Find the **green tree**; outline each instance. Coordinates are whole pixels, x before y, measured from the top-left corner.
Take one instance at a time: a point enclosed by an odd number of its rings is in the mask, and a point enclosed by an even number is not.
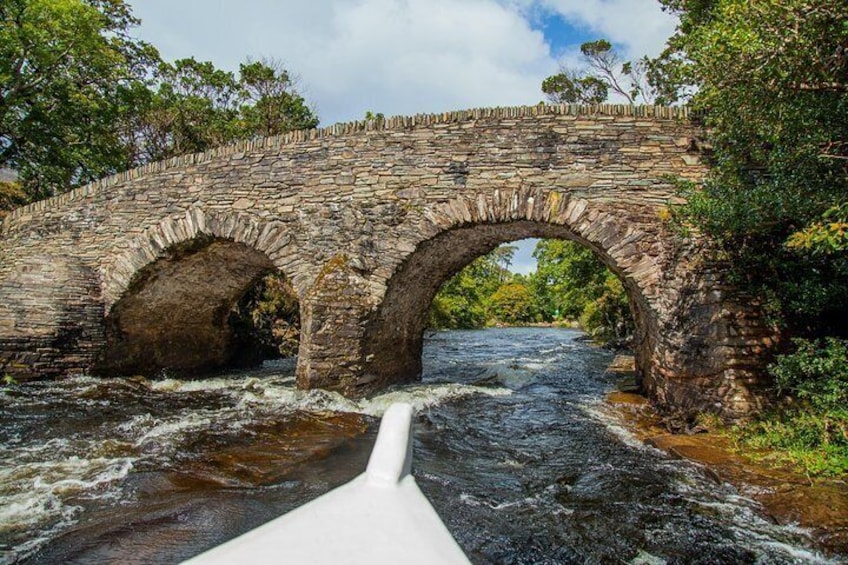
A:
[[[680,16],[680,26],[655,66],[664,70],[669,81],[696,90],[691,103],[704,111],[714,147],[713,171],[703,186],[690,187],[682,218],[713,239],[734,269],[735,281],[746,286],[763,299],[775,323],[792,335],[848,334],[848,262],[839,220],[848,202],[848,18],[845,3],[828,0],[779,0],[775,1],[719,0],[706,2],[664,1],[665,7]]]
[[[138,23],[124,0],[4,0],[0,5],[0,165],[17,171],[23,189],[30,198],[41,198],[116,171],[124,164],[123,144],[113,124],[120,120],[124,88],[144,79],[148,65],[159,58],[154,48],[131,37],[129,30]]]
[[[845,408],[848,347],[837,336],[848,336],[848,237],[848,6],[831,0],[661,0],[681,21],[662,56],[651,63],[651,71],[662,75],[668,89],[691,93],[691,103],[702,112],[713,144],[712,172],[702,185],[683,185],[689,203],[679,210],[681,222],[712,238],[720,257],[732,268],[732,279],[760,299],[775,326],[792,339],[783,341],[785,351],[768,367],[781,403],[734,432],[744,445],[779,449],[780,457],[797,464],[809,474],[844,475],[848,470],[848,413]]]
[[[435,328],[477,328],[484,327],[488,321],[490,297],[497,291],[499,287],[511,278],[512,274],[508,269],[517,247],[504,245],[497,248],[488,254],[476,259],[442,285],[431,306],[428,316],[428,326]]]
[[[573,69],[563,68],[559,73],[546,78],[542,83],[542,90],[550,102],[557,104],[567,103],[572,104],[596,104],[604,102],[607,98],[609,93],[609,87],[604,81],[594,76],[581,74]]]
[[[627,345],[632,338],[634,331],[634,325],[626,293],[620,279],[607,270],[603,286],[600,290],[600,294],[586,304],[579,318],[580,324],[595,341],[614,347],[622,347]]]
[[[232,73],[216,69],[210,62],[200,62],[192,58],[176,60],[173,64],[162,63],[158,66],[155,76],[156,86],[145,93],[138,93],[134,98],[137,103],[132,121],[128,126],[128,133],[133,142],[129,147],[133,153],[130,157],[132,166],[163,159],[182,154],[202,151],[212,147],[228,143],[238,138],[238,120],[239,90],[237,81]]]
[[[598,104],[606,101],[610,94],[614,94],[629,104],[645,103],[652,104],[663,96],[661,81],[665,75],[656,71],[647,58],[634,62],[625,60],[608,40],[601,39],[581,44],[581,66],[577,68],[562,67],[559,73],[545,79],[542,84],[542,90],[552,103]]]
[[[385,115],[379,112],[375,113],[371,110],[367,110],[364,116],[364,121],[369,121],[373,120],[377,123],[383,123],[385,120]]]
[[[533,254],[537,261],[537,269],[530,278],[530,285],[538,301],[542,317],[547,320],[563,319],[579,321],[584,330],[599,342],[618,346],[625,345],[633,335],[634,327],[628,299],[621,281],[603,264],[592,250],[573,241],[548,239],[538,242]]]
[[[172,64],[161,63],[156,71],[154,88],[130,96],[136,105],[127,123],[126,135],[130,166],[168,158],[177,155],[202,151],[239,140],[280,134],[299,129],[317,127],[318,120],[296,88],[287,71],[274,61],[256,61],[242,64],[238,75],[215,68],[212,63],[188,58],[176,61]]]
[[[538,321],[537,304],[534,295],[526,283],[515,281],[501,285],[489,298],[489,308],[497,321],[512,325],[531,323]]]
[[[240,109],[242,122],[240,136],[245,137],[261,137],[277,135],[296,130],[315,128],[318,124],[318,120],[303,98],[297,91],[296,82],[280,62],[267,59],[249,62],[240,65],[239,78],[242,105]]]
[[[573,241],[552,239],[538,241],[532,256],[537,260],[537,269],[531,278],[531,283],[534,293],[538,296],[546,319],[560,319],[577,320],[589,303],[601,294],[606,278],[607,269],[597,258],[591,250]]]
[[[298,91],[289,73],[278,62],[266,60],[243,63],[237,75],[192,58],[164,64],[155,48],[130,36],[133,27],[139,23],[124,0],[5,0],[0,3],[0,166],[14,170],[28,199],[40,199],[134,166],[186,153],[197,152],[241,139],[280,134],[296,129],[316,127],[318,120]]]

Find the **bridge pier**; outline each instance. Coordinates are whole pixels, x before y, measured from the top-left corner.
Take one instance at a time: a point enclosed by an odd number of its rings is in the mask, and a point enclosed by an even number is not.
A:
[[[373,389],[370,380],[363,375],[364,353],[363,347],[364,323],[372,304],[367,281],[355,267],[348,255],[338,254],[331,258],[320,270],[312,287],[300,298],[301,312],[301,339],[299,348],[296,379],[298,387],[303,389],[322,388],[337,391],[349,396],[360,396]]]

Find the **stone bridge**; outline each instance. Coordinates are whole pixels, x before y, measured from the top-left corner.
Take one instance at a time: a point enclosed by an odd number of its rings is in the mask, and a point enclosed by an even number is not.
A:
[[[155,372],[163,367],[192,372],[226,364],[232,352],[233,333],[226,322],[231,307],[259,277],[276,268],[287,275],[299,295],[302,329],[297,368],[297,384],[362,396],[390,384],[414,380],[420,375],[422,340],[427,310],[439,286],[466,264],[502,243],[528,237],[572,239],[592,249],[624,283],[636,322],[637,369],[644,388],[660,403],[684,409],[710,409],[730,416],[744,413],[756,399],[759,374],[754,357],[770,339],[755,307],[722,282],[722,266],[710,262],[698,238],[683,239],[667,222],[669,205],[677,200],[671,178],[701,179],[705,173],[699,140],[703,133],[686,108],[544,106],[474,110],[355,123],[255,140],[145,166],[11,212],[0,226],[0,372],[23,378],[60,376],[68,373],[131,374]]]

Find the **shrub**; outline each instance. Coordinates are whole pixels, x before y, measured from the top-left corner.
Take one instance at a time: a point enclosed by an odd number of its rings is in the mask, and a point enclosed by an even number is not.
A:
[[[734,434],[745,446],[778,450],[777,459],[790,462],[811,475],[845,475],[848,471],[848,342],[834,337],[821,340],[797,339],[793,341],[795,348],[794,352],[778,356],[768,370],[774,378],[776,391],[784,397],[785,402],[778,408],[746,426],[734,428]]]
[[[776,388],[779,394],[791,396],[808,404],[815,409],[824,411],[835,410],[848,406],[848,341],[830,337],[823,340],[812,340],[799,339],[793,340],[796,350],[792,353],[778,356],[776,360],[769,368],[770,374],[774,377]]]
[[[793,407],[768,414],[756,422],[734,429],[735,434],[744,445],[753,448],[765,448],[779,451],[773,458],[794,464],[810,475],[838,476],[848,474],[848,410],[842,409],[820,413]]]
[[[580,317],[580,325],[595,340],[608,345],[619,347],[630,341],[634,331],[634,324],[626,293],[620,279],[611,273],[607,272],[602,294],[595,299],[587,303]]]
[[[477,302],[472,302],[460,295],[440,295],[435,297],[428,313],[428,319],[427,326],[436,329],[469,329],[485,327],[487,318],[483,305]]]

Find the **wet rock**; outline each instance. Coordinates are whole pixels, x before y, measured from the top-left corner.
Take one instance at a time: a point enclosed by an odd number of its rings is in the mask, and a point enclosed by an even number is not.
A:
[[[649,406],[649,402],[647,398],[641,395],[628,391],[620,391],[622,390],[612,392],[607,395],[607,401],[613,404],[619,405],[640,406]]]
[[[334,450],[342,446],[345,442],[366,432],[372,423],[369,417],[352,413],[315,413],[299,412],[245,433],[245,440],[237,444],[225,443],[226,447],[218,447],[215,437],[204,438],[197,444],[191,446],[194,454],[186,467],[182,468],[173,480],[185,488],[205,488],[209,485],[250,486],[272,485],[279,483],[311,461],[327,457]],[[203,451],[203,457],[196,456]]]
[[[739,457],[733,455],[725,445],[716,445],[724,442],[714,436],[699,436],[668,434],[647,439],[646,443],[651,446],[668,452],[681,458],[698,462],[707,465],[743,465],[743,460]]]
[[[760,461],[756,461],[737,452],[727,437],[713,433],[686,434],[682,433],[668,433],[670,418],[660,418],[648,402],[631,401],[636,396],[613,391],[607,398],[609,404],[633,433],[647,444],[679,458],[696,462],[703,465],[704,472],[717,482],[733,484],[743,494],[762,504],[764,517],[782,525],[793,524],[810,530],[813,538],[822,550],[837,555],[844,555],[848,550],[848,484],[843,480],[820,480],[814,481],[787,468],[776,467]],[[683,418],[677,418],[678,429],[692,431],[697,428]]]
[[[607,369],[607,372],[623,374],[635,373],[635,356],[623,354],[620,354],[615,356],[613,360]]]

